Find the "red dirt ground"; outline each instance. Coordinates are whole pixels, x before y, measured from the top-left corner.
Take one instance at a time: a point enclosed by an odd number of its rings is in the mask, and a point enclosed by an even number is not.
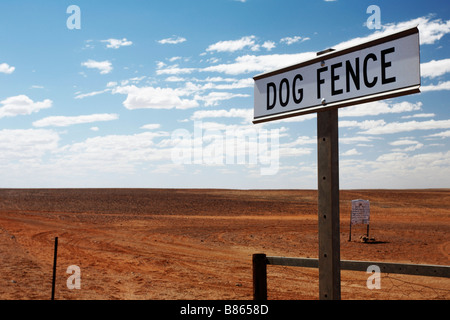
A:
[[[310,190],[103,189],[0,189],[0,299],[51,299],[51,288],[54,242],[56,236],[59,240],[55,299],[61,300],[128,300],[132,299],[165,300],[209,300],[252,299],[252,253],[265,253],[271,256],[304,257],[317,258],[318,250],[317,217],[317,192]],[[340,192],[341,234],[341,259],[444,265],[450,265],[450,189],[431,190],[360,190]],[[381,274],[381,289],[369,290],[366,285],[369,274],[363,272],[341,271],[342,299],[450,299],[450,279],[430,277]],[[294,267],[268,266],[268,299],[285,300],[318,299],[318,270]],[[352,226],[352,242],[348,241],[351,204],[352,199],[368,199],[371,207],[370,236],[375,238],[375,243],[359,242],[359,236],[366,233],[366,226]],[[81,289],[68,289],[66,282],[70,275],[66,271],[69,265],[78,265],[81,271]]]

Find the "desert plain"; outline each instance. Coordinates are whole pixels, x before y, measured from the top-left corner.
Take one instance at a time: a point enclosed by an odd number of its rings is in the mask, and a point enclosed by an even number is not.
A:
[[[317,190],[235,190],[213,189],[0,189],[0,300],[49,300],[51,296],[55,236],[58,240],[55,294],[56,300],[252,300],[252,254],[263,253],[272,256],[318,258]],[[340,190],[340,255],[342,260],[356,260],[439,265],[450,265],[450,189],[428,189],[424,190]],[[341,298],[348,300],[450,300],[450,279],[444,278],[387,274],[381,274],[380,289],[369,289],[367,285],[368,273],[341,270]],[[314,300],[318,298],[318,269],[268,265],[268,300]],[[366,226],[352,226],[352,238],[349,242],[351,202],[355,199],[370,200],[370,242],[360,242],[360,236],[366,234]],[[80,273],[79,289],[70,289],[67,282],[74,284],[71,272],[67,273],[68,266],[78,266]]]

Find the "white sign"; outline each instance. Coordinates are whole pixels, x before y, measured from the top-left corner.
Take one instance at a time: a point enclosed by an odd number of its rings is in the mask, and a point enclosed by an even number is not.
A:
[[[417,26],[355,46],[337,51],[333,51],[304,62],[282,69],[259,75],[254,77],[254,123],[274,120],[314,112],[326,108],[341,107],[403,95],[419,92],[420,82],[419,35]]]
[[[351,222],[351,225],[360,224],[369,224],[370,216],[370,204],[368,200],[363,200],[357,199],[359,200],[352,200]]]

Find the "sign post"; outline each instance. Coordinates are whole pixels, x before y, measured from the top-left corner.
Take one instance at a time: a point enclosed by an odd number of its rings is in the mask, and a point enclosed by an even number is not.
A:
[[[340,300],[340,245],[339,214],[339,164],[338,141],[338,109],[325,110],[327,111],[318,112],[317,117],[318,168],[318,212],[319,246],[319,295],[320,299]]]
[[[328,50],[318,53],[316,57],[292,66],[262,74],[254,77],[254,124],[312,113],[317,113],[318,175],[319,280],[319,299],[340,299],[340,261],[339,174],[338,131],[338,108],[416,93],[420,92],[420,75],[419,32],[417,27],[413,27],[351,47],[339,50]]]

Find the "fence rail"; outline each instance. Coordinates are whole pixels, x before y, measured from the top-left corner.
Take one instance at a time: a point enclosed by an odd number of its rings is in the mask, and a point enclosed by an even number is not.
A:
[[[436,277],[450,278],[450,266],[415,264],[392,263],[368,261],[363,261],[341,260],[340,265],[341,270],[362,271],[367,271],[368,267],[372,265],[378,266],[382,272],[389,273]],[[264,254],[253,254],[253,292],[254,300],[267,300],[267,265],[293,266],[297,267],[314,268],[318,268],[318,259],[308,258],[300,258],[267,256]]]

